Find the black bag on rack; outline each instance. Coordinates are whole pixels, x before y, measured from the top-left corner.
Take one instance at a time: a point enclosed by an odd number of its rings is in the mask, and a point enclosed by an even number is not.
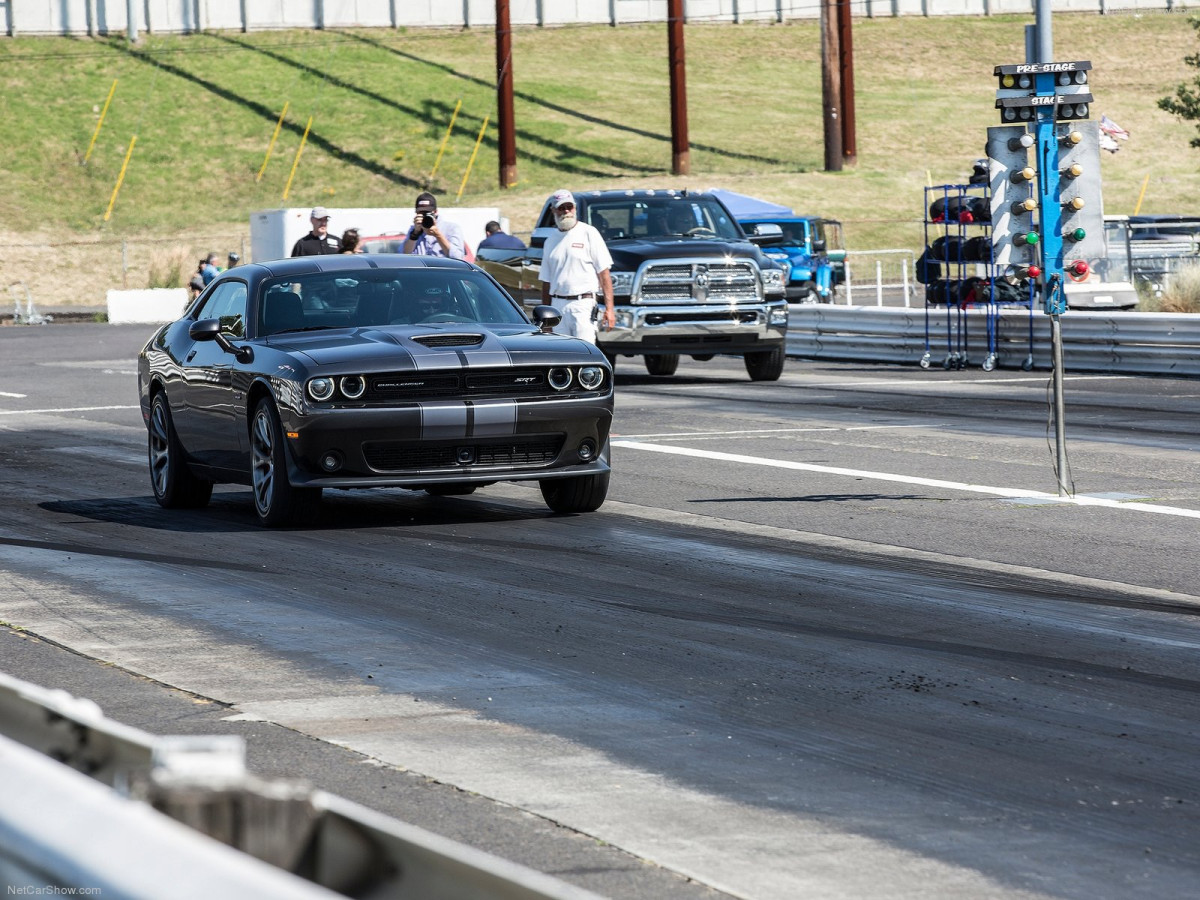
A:
[[[939,279],[926,285],[926,304],[957,305],[960,301],[961,282],[956,280]]]
[[[936,262],[932,261],[931,249],[927,246],[915,263],[915,278],[920,284],[931,285],[941,277],[941,266]]]
[[[933,223],[941,223],[946,221],[946,211],[947,197],[943,196],[936,199],[929,205],[929,220]]]
[[[980,196],[969,196],[963,195],[950,198],[947,210],[947,214],[950,219],[963,223],[983,223],[990,222],[990,202],[987,198]]]
[[[931,245],[929,251],[931,258],[948,262],[958,262],[963,260],[964,241],[959,235],[945,235],[935,239]]]
[[[977,235],[966,240],[963,246],[963,260],[970,262],[990,263],[992,259],[992,245],[990,235]]]

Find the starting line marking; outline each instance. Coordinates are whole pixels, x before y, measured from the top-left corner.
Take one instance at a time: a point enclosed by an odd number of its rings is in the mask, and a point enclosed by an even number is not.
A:
[[[768,467],[846,476],[984,494],[1014,500],[1025,500],[1083,506],[1101,507],[1200,519],[1200,510],[1189,509],[1139,502],[1123,502],[1109,498],[1081,495],[1073,497],[1062,497],[1044,492],[956,482],[895,474],[826,466],[699,449],[629,440],[614,440],[611,445],[623,448]]]

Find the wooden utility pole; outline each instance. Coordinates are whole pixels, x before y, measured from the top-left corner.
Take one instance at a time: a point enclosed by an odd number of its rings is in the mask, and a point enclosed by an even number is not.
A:
[[[846,165],[854,166],[857,160],[854,77],[852,33],[852,24],[850,0],[837,0],[839,43],[839,68],[841,84],[841,122],[842,156]]]
[[[822,0],[821,11],[822,92],[825,171],[841,171],[843,167],[841,112],[841,85],[839,61],[840,53],[836,6],[838,0]]]
[[[675,175],[685,175],[690,173],[690,152],[689,145],[685,71],[686,57],[684,41],[684,25],[683,0],[668,0],[668,33],[672,146],[672,170]]]
[[[517,176],[513,95],[512,41],[509,12],[509,0],[496,0],[496,56],[497,78],[497,120],[499,136],[499,186],[504,190],[517,184]]]

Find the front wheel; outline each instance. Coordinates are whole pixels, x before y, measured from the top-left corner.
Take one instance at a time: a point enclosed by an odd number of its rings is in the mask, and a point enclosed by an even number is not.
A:
[[[256,511],[261,525],[275,527],[288,524],[307,524],[316,519],[321,497],[321,488],[300,488],[292,486],[288,480],[286,450],[279,416],[271,399],[265,397],[257,404],[251,426],[250,442],[251,446],[252,484]]]
[[[196,477],[188,466],[171,418],[167,396],[164,391],[159,391],[153,399],[149,426],[148,443],[149,469],[156,501],[164,508],[200,508],[208,505],[213,489],[213,482]]]
[[[544,479],[538,483],[544,500],[548,507],[556,513],[579,513],[595,511],[605,502],[611,477],[609,472],[555,479]]]
[[[670,376],[676,373],[680,358],[679,354],[665,354],[644,357],[645,366],[648,373],[655,376]]]
[[[783,371],[785,359],[784,347],[780,346],[768,351],[750,352],[744,354],[744,361],[746,369],[752,381],[774,381],[779,379]]]

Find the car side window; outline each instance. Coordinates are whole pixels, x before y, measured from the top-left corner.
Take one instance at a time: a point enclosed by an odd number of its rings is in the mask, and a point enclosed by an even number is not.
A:
[[[244,282],[231,280],[218,285],[209,296],[197,314],[197,319],[219,319],[222,332],[235,337],[241,338],[245,336],[245,320],[247,309],[247,287]]]

